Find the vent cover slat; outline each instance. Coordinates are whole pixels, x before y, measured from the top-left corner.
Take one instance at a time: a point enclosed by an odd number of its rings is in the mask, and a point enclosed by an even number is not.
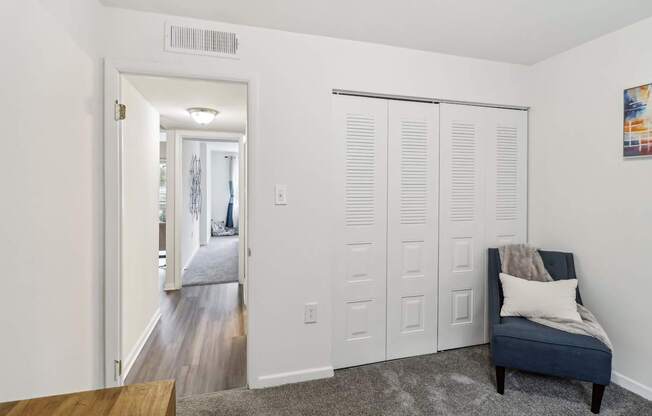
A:
[[[496,220],[503,221],[516,220],[518,216],[518,133],[516,127],[498,126],[496,130]]]
[[[375,120],[373,116],[357,114],[347,114],[345,118],[346,122],[345,155],[345,225],[350,226],[370,226],[374,224],[375,216],[375,177],[376,165]]]
[[[427,187],[428,161],[428,122],[417,120],[402,120],[400,126],[401,141],[400,166],[401,181],[400,186],[400,224],[425,224],[426,220],[428,191]]]
[[[451,129],[451,184],[450,215],[452,221],[473,221],[475,217],[476,169],[476,151],[475,128],[473,124],[457,122],[453,122]]]
[[[166,23],[165,44],[165,50],[172,52],[186,53],[211,56],[235,58],[238,58],[239,40],[236,33],[220,31],[212,29],[172,23]]]

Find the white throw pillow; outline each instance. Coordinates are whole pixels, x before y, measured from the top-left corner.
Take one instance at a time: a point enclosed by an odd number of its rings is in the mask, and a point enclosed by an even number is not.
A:
[[[577,310],[576,297],[577,280],[573,279],[548,282],[531,281],[506,274],[500,272],[500,278],[504,296],[502,308],[500,313],[501,317],[516,316],[531,318],[544,318],[563,319],[581,322],[581,318]]]

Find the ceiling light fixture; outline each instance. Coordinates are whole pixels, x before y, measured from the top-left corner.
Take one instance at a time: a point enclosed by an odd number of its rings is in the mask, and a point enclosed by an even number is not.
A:
[[[201,125],[206,125],[212,122],[219,113],[218,111],[210,108],[194,107],[192,108],[188,108],[187,110],[190,115],[195,122]]]

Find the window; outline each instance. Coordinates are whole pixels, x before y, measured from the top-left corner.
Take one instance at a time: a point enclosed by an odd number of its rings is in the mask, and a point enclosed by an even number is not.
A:
[[[167,163],[166,159],[160,159],[160,172],[159,195],[159,223],[166,223],[166,216],[167,194]]]

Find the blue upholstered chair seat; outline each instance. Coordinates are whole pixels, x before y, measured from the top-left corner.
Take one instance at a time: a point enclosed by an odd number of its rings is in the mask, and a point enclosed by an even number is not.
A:
[[[514,317],[501,318],[501,322],[493,327],[492,352],[495,365],[562,377],[573,378],[599,384],[609,384],[610,380],[612,354],[608,347],[594,337],[574,334],[552,328],[536,323],[524,318]]]

